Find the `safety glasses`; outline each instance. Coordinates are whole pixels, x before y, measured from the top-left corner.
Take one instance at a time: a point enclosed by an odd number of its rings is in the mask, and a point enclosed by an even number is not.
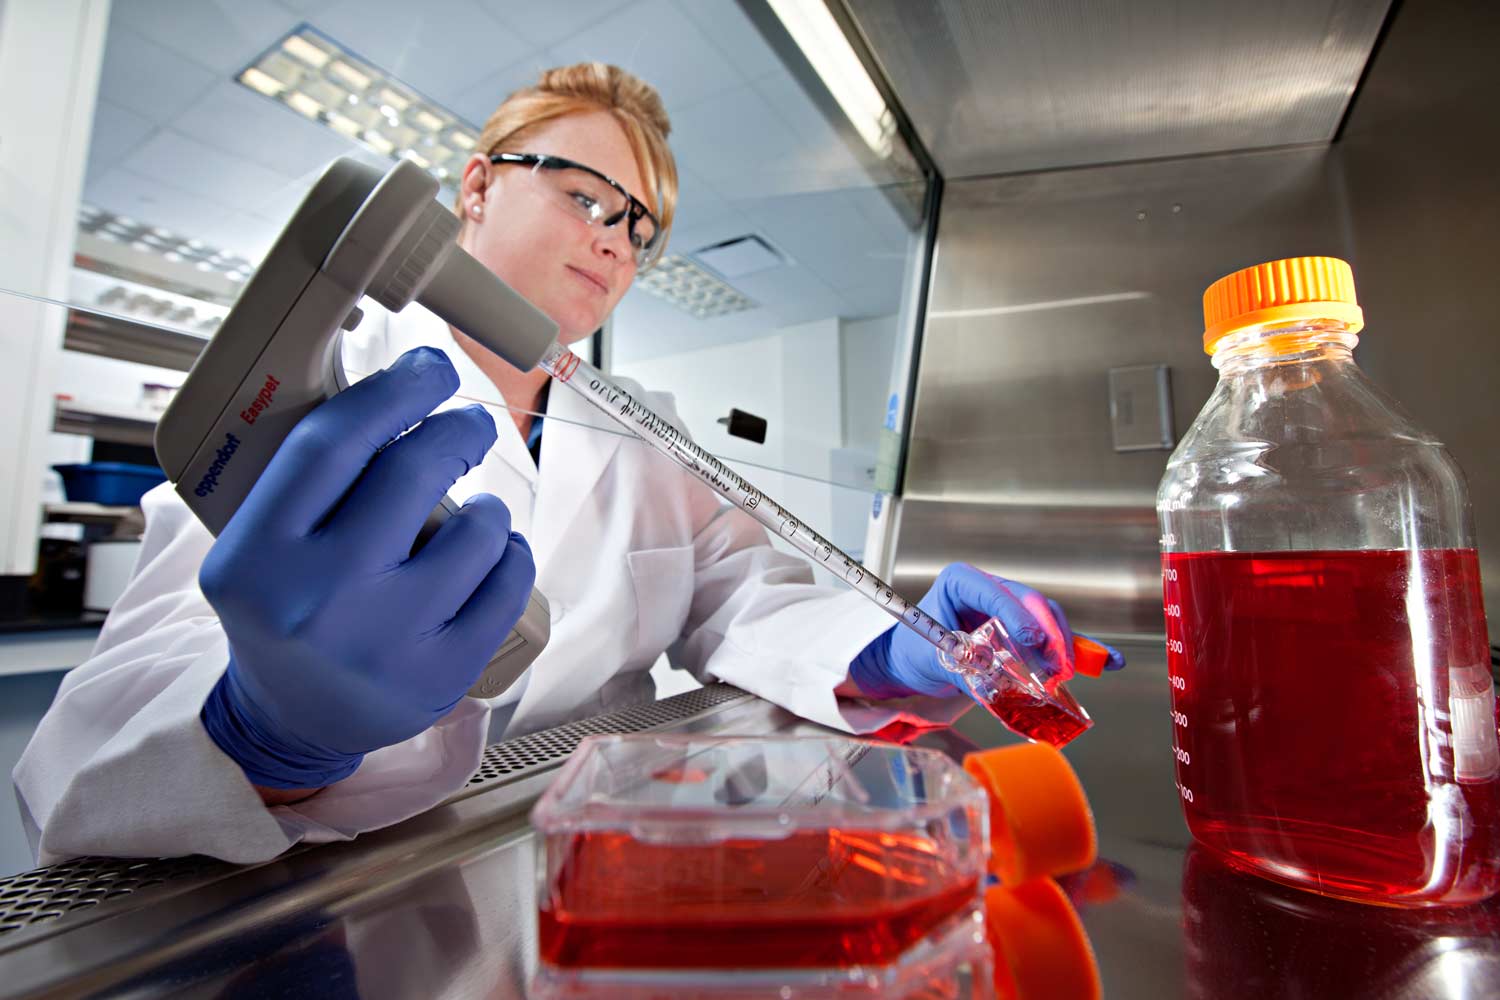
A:
[[[644,270],[655,261],[660,232],[658,220],[642,202],[633,196],[618,182],[588,166],[565,158],[543,154],[503,153],[489,154],[490,163],[528,166],[546,196],[558,207],[587,224],[611,229],[622,221],[627,221],[627,232],[638,270]]]

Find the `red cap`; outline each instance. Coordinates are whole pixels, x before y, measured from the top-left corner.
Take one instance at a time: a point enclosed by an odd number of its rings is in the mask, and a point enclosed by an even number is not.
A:
[[[1109,651],[1107,647],[1085,636],[1075,635],[1073,641],[1073,664],[1075,672],[1091,677],[1100,677],[1109,658]]]

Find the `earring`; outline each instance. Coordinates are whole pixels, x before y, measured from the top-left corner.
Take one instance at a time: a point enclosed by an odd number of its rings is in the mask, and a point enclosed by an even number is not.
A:
[[[483,209],[481,205],[476,205],[472,210],[472,215],[476,220],[482,217],[483,213]]]

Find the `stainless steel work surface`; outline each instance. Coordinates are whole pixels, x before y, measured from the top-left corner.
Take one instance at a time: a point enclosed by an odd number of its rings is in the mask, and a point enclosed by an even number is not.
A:
[[[225,997],[520,997],[535,960],[535,844],[525,815],[569,749],[584,732],[647,728],[742,734],[811,730],[815,728],[768,704],[721,686],[658,704],[652,716],[608,717],[494,746],[472,792],[409,822],[346,843],[296,851],[274,863],[245,869],[202,862],[200,872],[89,911],[0,936],[0,996],[173,995]],[[1500,904],[1455,911],[1407,911],[1339,903],[1229,872],[1190,846],[1173,783],[1165,659],[1155,643],[1124,646],[1131,663],[1124,672],[1074,685],[1098,724],[1067,751],[1088,792],[1099,826],[1101,862],[1094,870],[1065,879],[1091,938],[1108,997],[1476,997],[1500,984]],[[916,741],[955,755],[1016,740],[977,708],[951,729],[930,732]]]

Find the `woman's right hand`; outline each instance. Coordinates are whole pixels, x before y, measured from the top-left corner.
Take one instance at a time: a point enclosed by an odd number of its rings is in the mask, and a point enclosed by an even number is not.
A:
[[[443,352],[420,347],[318,406],[295,427],[211,549],[198,576],[203,593],[219,615],[231,649],[227,669],[206,702],[201,716],[210,735],[258,787],[273,789],[316,789],[351,775],[367,752],[414,737],[447,714],[467,692],[526,608],[536,572],[526,540],[510,531],[510,512],[497,497],[481,493],[445,522],[417,554],[410,551],[429,513],[458,478],[481,462],[497,436],[493,419],[479,406],[428,414],[458,389],[458,376]]]

